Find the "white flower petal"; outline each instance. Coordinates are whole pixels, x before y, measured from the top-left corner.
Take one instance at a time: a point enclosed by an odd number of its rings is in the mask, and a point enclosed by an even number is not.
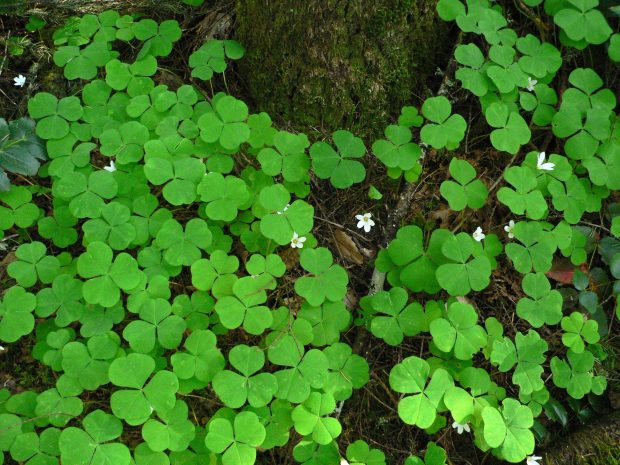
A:
[[[15,86],[22,87],[25,85],[26,81],[26,77],[20,74],[21,75],[19,75],[13,79],[14,83]]]

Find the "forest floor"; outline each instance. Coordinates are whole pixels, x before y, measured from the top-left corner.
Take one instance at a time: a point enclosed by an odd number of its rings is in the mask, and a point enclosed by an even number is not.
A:
[[[175,88],[186,81],[205,86],[191,80],[186,58],[207,39],[235,37],[234,2],[208,2],[197,10],[184,6],[173,0],[113,0],[94,2],[86,0],[57,0],[48,2],[34,2],[19,15],[4,15],[0,5],[0,51],[4,51],[0,68],[0,116],[11,120],[27,114],[26,100],[37,92],[46,91],[61,96],[70,95],[79,90],[79,84],[67,82],[52,61],[51,30],[71,15],[113,8],[122,11],[140,11],[156,19],[178,19],[184,31],[183,39],[175,45],[175,51],[161,63],[157,80]],[[379,226],[385,225],[404,187],[404,182],[390,181],[381,165],[367,155],[367,181],[350,189],[337,191],[327,182],[313,179],[309,202],[315,207],[317,220],[314,232],[348,270],[351,283],[350,300],[354,303],[368,292],[372,274],[372,259],[386,240],[386,227],[376,227],[370,235],[357,234],[351,214],[360,212],[366,202],[368,189],[372,184],[384,194],[384,201],[372,212]],[[403,425],[396,411],[398,400],[388,386],[388,374],[391,368],[408,354],[424,352],[425,340],[421,338],[405,342],[396,351],[374,338],[365,339],[354,326],[344,337],[354,348],[361,349],[371,368],[371,381],[346,402],[340,415],[344,442],[362,439],[386,452],[390,463],[402,463],[403,458],[420,450],[428,441],[423,431]],[[473,216],[452,211],[445,206],[439,195],[439,185],[446,175],[449,159],[441,153],[429,149],[425,156],[423,172],[413,191],[404,216],[400,219],[403,224],[413,222],[429,230],[440,227],[456,231],[473,231],[479,225],[487,233],[501,233],[509,218],[509,211],[502,204],[490,202]],[[504,166],[498,154],[488,143],[487,130],[478,108],[463,90],[447,87],[452,99],[470,127],[460,155],[474,166],[487,185],[497,190]],[[471,299],[482,317],[494,316],[503,324],[509,337],[527,328],[516,320],[514,309],[516,302],[522,295],[520,281],[507,261],[500,261],[492,277],[492,285]],[[54,375],[30,357],[31,338],[21,341],[22,351],[11,351],[11,356],[0,355],[0,383],[18,392],[26,388],[44,389],[54,383]],[[572,412],[566,429],[542,420],[550,429],[549,448],[559,439],[579,429],[585,417],[597,417],[610,410],[620,408],[620,373],[615,356],[620,352],[620,339],[616,336],[604,341],[611,356],[606,363],[611,383],[607,395],[593,402],[588,413]],[[492,457],[477,450],[471,440],[447,428],[444,435],[432,438],[447,450],[452,464],[488,465],[494,463]],[[242,77],[232,65],[223,77],[214,78],[213,88],[224,90],[249,103],[252,111],[257,111],[247,93]],[[292,463],[292,441],[286,449],[273,451],[272,460],[264,465]],[[41,31],[28,32],[23,29],[28,16],[37,14],[48,22]],[[553,151],[548,140],[539,140],[535,134],[528,150]],[[13,77],[21,73],[30,77],[23,90],[12,85]],[[543,334],[550,347],[561,345],[559,332]],[[310,140],[321,139],[328,132],[322,128],[308,128]],[[443,81],[435,75],[428,84],[429,93],[436,91]],[[590,216],[587,220],[597,232],[602,226],[603,218]],[[271,115],[280,128],[286,129],[290,124]],[[494,373],[494,380],[500,383],[505,374]],[[0,263],[0,284],[4,276],[4,264]],[[490,370],[491,366],[481,358],[480,365]],[[617,75],[605,81],[618,83]],[[614,322],[613,309],[609,308],[610,321]],[[198,402],[193,407],[198,410],[205,407]]]

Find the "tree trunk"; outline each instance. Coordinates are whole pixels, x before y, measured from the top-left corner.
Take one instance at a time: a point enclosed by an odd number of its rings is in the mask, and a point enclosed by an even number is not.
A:
[[[257,108],[291,123],[295,127],[320,126],[327,129],[346,128],[380,130],[397,114],[403,105],[414,102],[412,97],[423,95],[425,79],[447,61],[452,46],[447,41],[447,27],[436,16],[436,0],[237,0],[237,36],[246,48],[247,56],[239,63],[241,74],[246,80],[249,92]]]
[[[544,456],[543,464],[548,465],[615,465],[620,463],[620,411],[613,411],[599,420],[580,429],[555,443],[553,448],[548,451]]]

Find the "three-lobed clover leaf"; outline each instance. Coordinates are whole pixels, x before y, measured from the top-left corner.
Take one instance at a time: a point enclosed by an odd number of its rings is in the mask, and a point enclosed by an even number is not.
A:
[[[27,228],[34,224],[40,213],[39,208],[32,202],[32,195],[28,189],[24,186],[18,186],[12,185],[9,191],[4,192],[0,192],[0,202],[5,205],[0,205],[0,230],[7,230],[15,226],[22,228]]]
[[[454,349],[454,354],[457,359],[462,360],[469,360],[486,344],[487,336],[483,328],[477,324],[478,314],[472,305],[466,303],[454,302],[447,308],[447,319],[441,318],[433,320],[430,324],[430,331],[436,346],[443,352],[449,352]]]
[[[487,287],[490,281],[491,269],[491,264],[485,252],[474,245],[474,239],[468,234],[463,232],[453,236],[448,237],[441,246],[442,253],[451,262],[441,264],[436,270],[437,281],[450,295],[461,296],[468,294],[471,290],[479,291]]]
[[[267,174],[271,176],[276,176],[281,174],[286,181],[293,182],[303,181],[307,176],[310,165],[310,161],[306,153],[309,143],[307,136],[304,134],[295,134],[285,131],[279,131],[274,135],[273,140],[274,148],[270,147],[266,147],[260,150],[257,157],[261,165],[262,170]]]
[[[229,58],[234,60],[239,59],[244,55],[245,51],[239,43],[233,40],[219,40],[211,39],[206,42],[198,49],[189,56],[189,64],[192,69],[192,77],[196,77],[203,80],[210,80],[214,73],[223,73],[227,66],[225,59]],[[202,0],[183,0],[187,3],[201,4]]]
[[[414,336],[421,332],[420,322],[422,318],[423,312],[421,305],[417,302],[413,302],[407,305],[408,297],[406,290],[400,287],[394,287],[387,291],[381,291],[365,298],[362,304],[363,309],[367,304],[373,312],[370,324],[370,328],[373,335],[382,339],[388,344],[393,346],[397,346],[402,343],[404,336]]]
[[[7,268],[8,273],[21,287],[28,288],[33,286],[38,282],[45,284],[50,284],[59,273],[60,263],[56,257],[46,255],[47,249],[43,243],[37,241],[29,243],[23,244],[18,247],[15,253],[16,260],[10,263]]]
[[[303,236],[311,231],[313,226],[314,208],[309,204],[302,200],[296,200],[288,205],[291,199],[290,194],[284,185],[280,184],[276,184],[271,186],[265,187],[259,192],[259,201],[262,207],[266,209],[269,213],[262,217],[260,223],[260,231],[266,237],[274,240],[277,244],[282,245],[290,243],[294,233]]]
[[[104,170],[91,172],[88,176],[80,172],[72,172],[65,174],[54,183],[52,187],[52,193],[55,197],[60,198],[69,202],[69,211],[76,218],[98,218],[101,214],[102,209],[105,203],[104,199],[113,199],[118,193],[118,184],[113,175]]]
[[[112,59],[118,56],[118,52],[110,50],[108,43],[103,41],[95,41],[83,48],[73,45],[60,46],[53,55],[53,60],[56,65],[64,68],[64,76],[69,80],[81,79],[90,80],[96,77],[99,68],[104,66]]]
[[[389,125],[385,131],[386,139],[381,139],[374,142],[372,146],[372,150],[376,157],[389,168],[398,168],[404,171],[412,169],[422,154],[421,148],[416,144],[411,142],[412,136],[411,130],[406,127],[394,125]]]
[[[158,344],[165,349],[174,349],[178,347],[182,339],[186,326],[184,319],[177,315],[172,314],[171,306],[167,300],[160,298],[147,300],[142,306],[139,313],[140,319],[131,322],[123,329],[123,337],[128,341],[131,348],[137,352],[142,353],[150,353]]]
[[[87,246],[87,250],[78,257],[77,264],[77,270],[80,276],[87,279],[83,286],[83,296],[87,303],[98,304],[104,307],[112,307],[120,300],[120,289],[128,292],[137,287],[142,279],[142,274],[135,259],[130,255],[123,252],[114,257],[112,249],[106,244],[102,242],[92,242]]]
[[[200,135],[201,139],[208,143],[219,142],[224,149],[231,150],[236,150],[241,143],[245,142],[249,139],[250,133],[249,127],[245,121],[248,117],[248,108],[245,103],[231,96],[225,95],[215,101],[213,112],[206,113],[199,118],[198,123],[201,130]]]
[[[541,223],[533,221],[528,222],[520,221],[512,228],[512,232],[517,240],[521,242],[521,244],[514,242],[507,244],[505,249],[507,255],[511,260],[516,270],[520,273],[524,274],[532,271],[545,273],[551,269],[553,256],[557,248],[557,242],[552,232],[545,231]]]
[[[346,451],[346,457],[350,464],[355,465],[385,465],[385,454],[380,449],[372,448],[363,440],[358,440],[348,445]]]
[[[21,287],[17,286],[12,286],[4,294],[0,303],[0,339],[4,342],[15,342],[20,338],[30,333],[34,328],[35,319],[32,313],[36,305],[36,297]]]
[[[488,106],[485,112],[485,116],[488,123],[491,127],[496,128],[491,133],[491,141],[494,147],[498,150],[507,152],[514,155],[519,151],[520,147],[528,142],[531,137],[531,132],[527,124],[518,112],[510,109],[508,105],[502,102],[495,102]]]
[[[458,114],[451,114],[452,106],[448,99],[444,96],[427,98],[421,108],[422,115],[431,122],[423,126],[420,133],[421,139],[427,144],[436,149],[446,148],[450,150],[456,149],[464,137],[467,126],[466,122],[462,116]]]
[[[508,169],[504,174],[504,179],[513,186],[514,189],[507,187],[500,188],[497,194],[498,200],[509,207],[512,213],[519,215],[525,214],[527,217],[536,220],[541,219],[547,214],[548,208],[547,204],[538,186],[536,179],[536,173],[532,168],[513,166]]]
[[[225,364],[224,358],[220,351],[216,346],[217,338],[211,331],[204,329],[193,331],[186,340],[184,344],[186,351],[181,351],[174,353],[171,357],[171,362],[174,372],[180,380],[185,380],[195,378],[204,383],[210,382],[216,374],[224,368]]]
[[[535,440],[531,428],[535,422],[531,410],[514,399],[508,398],[503,400],[501,410],[492,406],[485,407],[481,414],[483,422],[483,433],[484,441],[491,447],[498,450],[501,457],[508,461],[515,463],[523,460],[534,452]]]
[[[220,173],[212,172],[205,175],[198,185],[197,190],[199,196],[202,201],[207,203],[205,210],[207,216],[212,220],[230,222],[236,218],[238,210],[247,203],[250,197],[250,193],[244,180],[235,176],[224,176]]]
[[[229,295],[219,298],[215,306],[215,310],[218,315],[223,326],[229,329],[234,329],[242,326],[248,333],[256,335],[262,334],[273,322],[273,317],[271,311],[267,306],[263,305],[267,299],[265,290],[273,279],[268,276],[261,277],[246,277],[236,280],[232,287],[232,291],[233,295]]]
[[[337,151],[332,148],[328,143],[321,141],[314,143],[310,148],[310,154],[312,158],[312,165],[314,173],[321,179],[329,179],[334,187],[341,189],[347,188],[354,184],[360,183],[365,179],[366,173],[364,165],[359,161],[355,160],[363,157],[366,153],[366,149],[363,142],[359,137],[355,137],[350,131],[340,130],[333,133],[332,138],[336,147]]]
[[[185,228],[178,222],[174,219],[170,219],[164,222],[156,235],[155,244],[164,250],[164,258],[170,265],[177,266],[183,265],[190,266],[201,257],[201,250],[204,250],[211,245],[213,235],[209,227],[205,221],[197,218],[193,218],[186,223]]]
[[[167,449],[173,452],[181,452],[187,449],[190,443],[196,436],[196,429],[192,421],[188,420],[188,406],[183,400],[178,400],[171,409],[158,412],[158,416],[160,420],[150,419],[142,426],[142,436],[152,451],[160,452]]]
[[[449,373],[442,368],[435,369],[429,380],[430,366],[426,361],[416,356],[411,356],[406,358],[400,363],[394,366],[390,372],[389,381],[391,388],[397,392],[405,394],[412,394],[401,399],[398,405],[399,416],[406,424],[415,425],[421,428],[428,428],[433,424],[436,418],[437,412],[445,392],[453,385],[453,380]]]
[[[110,442],[122,436],[123,428],[119,419],[98,409],[88,414],[82,421],[83,429],[72,427],[68,427],[61,432],[58,443],[62,462],[70,464],[104,465],[112,463],[120,465],[129,465],[131,461],[131,454],[126,445],[118,442]]]
[[[599,0],[568,0],[562,5],[566,7],[561,9],[553,17],[554,21],[566,34],[571,40],[576,41],[584,40],[592,44],[600,44],[606,41],[613,32],[601,11],[596,8],[599,4]]]
[[[472,165],[465,160],[461,160],[455,157],[451,161],[449,167],[450,174],[455,181],[447,180],[442,182],[440,188],[441,195],[448,201],[450,208],[456,211],[460,211],[468,207],[474,209],[482,208],[488,196],[488,190],[485,185],[480,179],[476,179],[476,172]]]
[[[118,202],[112,202],[105,205],[102,209],[100,218],[90,219],[83,224],[84,238],[85,242],[102,242],[107,243],[113,250],[123,250],[129,247],[136,237],[136,232],[135,228],[130,222],[131,212],[129,208]]]
[[[568,393],[572,398],[581,399],[590,392],[599,395],[603,393],[607,384],[607,380],[603,375],[593,376],[592,371],[595,359],[593,354],[586,350],[580,353],[577,353],[569,349],[567,353],[567,361],[553,356],[550,365],[553,377],[553,381],[556,386],[566,389]]]
[[[365,385],[369,379],[369,366],[365,359],[357,354],[353,354],[352,349],[348,344],[337,342],[323,349],[323,354],[327,357],[329,365],[329,370],[326,381],[323,387],[323,391],[332,394],[337,401],[345,400],[351,397],[353,389],[359,389]]]
[[[559,291],[552,290],[548,278],[542,273],[529,273],[524,276],[522,283],[522,287],[527,296],[520,299],[517,304],[516,310],[518,317],[528,321],[534,328],[538,328],[544,325],[554,325],[560,322],[563,315],[562,308],[563,302],[563,298]]]
[[[562,336],[562,343],[575,353],[582,353],[585,349],[585,343],[592,344],[597,343],[600,339],[597,321],[592,319],[586,319],[583,313],[577,312],[573,312],[569,316],[562,318],[561,325],[564,332]]]
[[[240,408],[247,403],[256,408],[268,405],[279,388],[274,374],[268,373],[257,373],[264,367],[265,359],[264,352],[259,348],[240,344],[232,348],[229,354],[230,364],[241,374],[228,370],[221,371],[214,376],[212,384],[214,391],[226,406],[232,408]]]
[[[154,411],[164,412],[173,408],[176,402],[176,393],[179,387],[179,381],[174,373],[164,370],[158,371],[149,380],[155,369],[155,362],[151,356],[137,353],[132,353],[126,356],[115,359],[109,367],[109,379],[116,386],[129,389],[123,389],[113,392],[110,401],[112,411],[117,418],[122,419],[130,425],[134,426],[144,424]]]
[[[70,127],[69,122],[77,121],[83,114],[82,106],[79,99],[73,96],[63,98],[59,100],[53,95],[45,92],[40,92],[28,100],[28,110],[31,117],[37,121],[36,130],[36,134],[43,139],[61,139],[69,133]]]
[[[68,342],[62,349],[62,368],[66,375],[75,378],[81,387],[87,390],[95,390],[100,386],[109,383],[108,371],[111,362],[117,354],[120,343],[120,338],[115,332],[109,332],[103,334],[95,335],[88,339],[86,344],[76,341]]]
[[[515,338],[516,346],[509,338],[505,337],[501,340],[496,340],[493,344],[491,359],[492,363],[498,365],[501,372],[505,372],[509,370],[516,364],[516,368],[513,374],[512,381],[520,386],[520,393],[528,395],[543,388],[544,383],[541,377],[543,372],[542,364],[546,361],[545,353],[549,347],[545,340],[540,338],[539,334],[533,330],[529,330],[527,334],[517,333]]]
[[[303,276],[295,281],[295,292],[306,299],[313,306],[319,306],[326,300],[333,301],[337,301],[342,299],[346,293],[348,281],[348,276],[346,271],[340,266],[333,263],[333,257],[331,253],[328,249],[322,247],[315,249],[304,249],[300,256],[300,264],[307,271],[313,274],[313,276]]]
[[[295,408],[291,415],[294,425],[295,430],[300,434],[305,436],[310,435],[317,444],[325,445],[330,443],[341,434],[342,427],[338,419],[327,416],[335,410],[336,404],[334,397],[330,394],[325,393],[313,392],[303,403]]]
[[[257,415],[253,412],[245,411],[236,414],[232,421],[225,418],[215,418],[209,423],[205,443],[208,449],[217,454],[221,454],[222,465],[254,465],[256,457],[256,450],[262,443],[265,439],[266,435],[265,427],[261,423]]]

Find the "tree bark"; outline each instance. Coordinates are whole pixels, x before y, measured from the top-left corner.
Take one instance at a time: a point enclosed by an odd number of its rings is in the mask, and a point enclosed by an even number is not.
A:
[[[247,56],[239,63],[241,74],[246,80],[249,92],[257,108],[279,117],[296,127],[319,126],[332,130],[342,127],[381,130],[405,104],[412,103],[415,95],[423,95],[425,79],[447,61],[451,46],[447,40],[447,27],[436,16],[436,0],[237,0],[237,36],[246,48]]]

